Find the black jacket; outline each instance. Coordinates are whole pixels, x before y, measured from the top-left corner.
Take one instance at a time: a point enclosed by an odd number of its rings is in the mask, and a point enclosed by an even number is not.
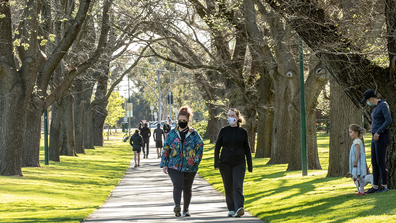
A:
[[[141,148],[142,144],[143,144],[143,140],[142,136],[137,133],[134,133],[130,138],[130,145],[134,147],[135,148]]]
[[[223,162],[228,163],[232,165],[238,165],[242,163],[245,163],[247,158],[248,171],[252,172],[253,168],[252,163],[252,157],[250,149],[247,131],[241,127],[235,127],[227,126],[221,129],[216,142],[215,149],[215,155],[214,164],[215,168],[218,168],[220,163]]]
[[[144,140],[147,140],[145,141],[149,140],[149,139],[151,135],[151,130],[147,127],[143,127],[141,131],[141,134]]]

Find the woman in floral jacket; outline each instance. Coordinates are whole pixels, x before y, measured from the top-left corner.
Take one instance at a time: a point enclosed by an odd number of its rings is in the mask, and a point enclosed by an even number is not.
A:
[[[192,186],[196,173],[198,170],[198,166],[202,158],[203,150],[203,141],[196,130],[188,126],[193,115],[190,108],[184,106],[180,108],[178,115],[178,126],[170,131],[165,141],[160,167],[162,167],[165,174],[169,174],[174,187],[173,192],[173,197],[175,205],[174,212],[176,217],[181,217],[181,195],[183,190],[183,198],[184,202],[183,213],[183,217],[187,217],[191,216],[188,209],[191,200]]]

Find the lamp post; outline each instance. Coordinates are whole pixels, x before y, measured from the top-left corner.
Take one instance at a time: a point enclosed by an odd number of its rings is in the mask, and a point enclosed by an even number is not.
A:
[[[154,119],[153,114],[154,106],[150,106],[151,113],[152,119],[153,121]]]
[[[173,108],[173,112],[175,113],[175,120],[177,120],[177,114],[178,110],[175,106],[175,108]]]

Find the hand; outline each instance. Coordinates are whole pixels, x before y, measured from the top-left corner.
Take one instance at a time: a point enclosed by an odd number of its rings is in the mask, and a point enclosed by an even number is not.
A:
[[[353,165],[353,167],[357,167],[357,161],[355,161]]]
[[[377,133],[375,133],[374,136],[374,141],[378,141],[379,140],[379,136],[381,136]]]
[[[215,167],[215,170],[219,170],[218,166],[216,169]]]
[[[253,148],[251,148],[251,153],[255,153],[255,149]]]
[[[168,174],[168,167],[164,166],[163,168],[163,172],[166,174]]]

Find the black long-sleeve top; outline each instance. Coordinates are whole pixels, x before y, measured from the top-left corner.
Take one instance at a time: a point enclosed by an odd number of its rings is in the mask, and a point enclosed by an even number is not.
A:
[[[251,172],[253,168],[252,163],[252,157],[250,149],[247,131],[241,127],[235,127],[227,126],[221,129],[216,142],[215,149],[215,162],[214,164],[215,168],[218,168],[220,163],[224,162],[228,163],[232,165],[237,165],[246,162],[247,158],[248,171]]]

